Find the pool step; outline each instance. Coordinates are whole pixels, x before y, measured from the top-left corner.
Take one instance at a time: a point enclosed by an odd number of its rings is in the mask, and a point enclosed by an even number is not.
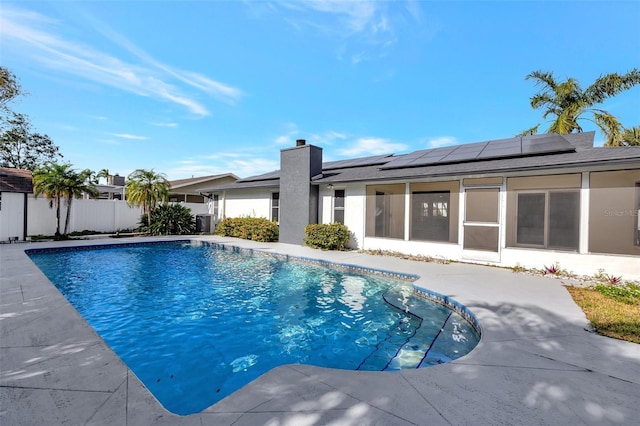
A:
[[[419,329],[421,320],[412,316],[399,322],[390,330],[385,338],[381,342],[377,344],[375,349],[366,357],[356,369],[370,371],[379,371],[387,369],[389,364],[398,354],[399,348],[402,348],[414,335],[415,331]]]
[[[393,370],[419,368],[452,361],[450,357],[444,355],[452,345],[456,345],[458,340],[465,339],[460,333],[466,331],[460,329],[460,322],[458,316],[443,306],[438,304],[426,303],[421,299],[415,296],[412,287],[397,287],[389,290],[384,296],[386,302],[398,309],[410,313],[421,320],[419,327],[415,332],[400,348],[395,355],[390,358],[384,370]]]

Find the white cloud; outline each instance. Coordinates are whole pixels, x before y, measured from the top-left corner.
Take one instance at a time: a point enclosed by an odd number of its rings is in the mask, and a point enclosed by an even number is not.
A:
[[[341,45],[337,49],[338,60],[346,57],[354,64],[386,55],[386,49],[397,43],[396,27],[401,26],[408,28],[407,18],[414,20],[413,12],[406,8],[399,12],[394,2],[380,1],[311,0],[298,0],[273,3],[271,10],[282,14],[284,20],[297,30],[303,30],[309,28],[322,34],[340,40]],[[356,53],[346,54],[352,49]],[[419,8],[415,5],[414,10]]]
[[[225,154],[221,155],[215,154],[196,159],[190,159],[179,162],[177,166],[170,168],[167,174],[171,180],[216,174],[232,173],[240,177],[246,177],[270,172],[279,169],[279,159],[275,160],[247,155],[235,154]]]
[[[206,155],[198,158],[213,160],[225,159],[242,157],[242,155],[238,153],[222,152],[223,153],[219,153],[208,155]]]
[[[240,89],[218,82],[198,73],[176,69],[156,60],[121,36],[95,21],[95,27],[112,42],[136,56],[142,62],[138,63],[125,62],[117,57],[94,48],[83,42],[67,39],[60,35],[61,25],[43,15],[11,7],[5,5],[0,16],[0,35],[3,39],[3,48],[11,47],[16,53],[63,73],[139,95],[181,105],[195,115],[205,116],[210,114],[206,106],[196,99],[194,94],[188,92],[181,84],[209,95],[221,101],[231,104],[235,103],[243,94]]]
[[[281,136],[277,136],[274,140],[275,144],[280,145],[290,145],[291,143],[291,136],[289,135],[279,135]]]
[[[145,136],[142,136],[124,133],[113,133],[110,135],[120,138],[130,140],[148,140],[149,138]]]
[[[319,146],[330,146],[339,140],[343,140],[347,138],[346,134],[332,130],[325,131],[321,133],[316,133],[301,131],[295,123],[286,123],[287,130],[285,133],[274,138],[274,143],[279,146],[294,146],[297,139],[304,139],[307,143]]]
[[[155,123],[150,123],[155,126],[160,127],[177,128],[178,126],[178,124],[174,122],[153,122]]]
[[[426,140],[426,148],[436,148],[455,145],[459,143],[456,138],[452,136],[442,136],[440,137],[430,138]]]
[[[113,139],[98,139],[97,142],[109,145],[122,145],[122,141],[117,140]]]
[[[395,153],[406,150],[408,146],[402,143],[395,143],[383,138],[360,138],[351,147],[338,150],[338,154],[346,156],[355,156],[378,155]]]
[[[354,33],[363,31],[370,25],[374,27],[378,24],[375,21],[376,13],[381,5],[381,2],[363,1],[325,0],[298,0],[296,3],[298,7],[307,8],[313,10],[330,14],[340,17],[343,23],[348,30]]]

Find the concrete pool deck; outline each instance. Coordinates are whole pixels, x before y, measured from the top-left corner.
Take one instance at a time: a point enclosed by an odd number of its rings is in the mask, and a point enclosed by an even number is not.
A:
[[[585,330],[589,322],[558,279],[517,274],[505,269],[459,263],[443,264],[418,262],[352,252],[326,252],[293,245],[260,243],[220,237],[195,237],[190,239],[232,244],[241,247],[419,275],[418,285],[449,296],[469,307],[482,326],[482,341],[470,354],[451,363],[421,369],[396,372],[363,372],[335,370],[304,365],[286,365],[276,368],[201,413],[180,418],[166,411],[29,259],[24,249],[112,243],[149,242],[151,238],[136,238],[0,245],[0,425],[279,425],[440,425],[637,424],[640,417],[640,345],[598,336]]]

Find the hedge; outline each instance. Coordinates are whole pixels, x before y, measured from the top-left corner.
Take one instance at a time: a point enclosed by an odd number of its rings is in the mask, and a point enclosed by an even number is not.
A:
[[[334,223],[332,224],[313,224],[305,226],[305,231],[306,237],[304,241],[306,245],[313,248],[317,248],[325,250],[344,250],[350,239],[350,231],[345,225],[338,223]]]
[[[219,223],[216,229],[216,234],[222,236],[227,236],[262,242],[274,242],[278,241],[279,233],[278,225],[274,222],[264,218],[245,217],[239,218],[226,218]]]

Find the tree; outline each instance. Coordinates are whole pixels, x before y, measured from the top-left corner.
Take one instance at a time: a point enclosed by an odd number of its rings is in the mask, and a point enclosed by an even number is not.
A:
[[[640,126],[633,126],[635,127],[625,129],[622,137],[624,145],[635,146],[640,146]]]
[[[93,197],[97,197],[99,193],[94,184],[92,178],[94,172],[88,169],[78,172],[70,171],[67,175],[64,184],[63,194],[66,200],[67,212],[66,210],[65,225],[63,235],[67,235],[69,230],[70,216],[72,202],[74,198],[79,198],[86,194]]]
[[[56,236],[60,235],[60,209],[61,201],[64,195],[64,180],[71,166],[70,164],[63,164],[49,163],[35,171],[33,175],[33,183],[34,193],[36,198],[42,194],[50,201],[50,208],[56,207]]]
[[[0,109],[7,112],[9,109],[7,104],[19,96],[24,94],[20,84],[16,77],[12,72],[5,68],[0,66]]]
[[[27,117],[23,114],[11,113],[11,118],[6,120],[6,124],[2,129],[0,136],[0,166],[5,167],[27,169],[33,171],[47,162],[52,162],[62,156],[59,152],[59,148],[53,143],[49,136],[40,134],[33,131]]]
[[[62,155],[58,152],[58,148],[47,135],[39,134],[33,130],[27,116],[12,111],[9,104],[18,97],[25,94],[15,75],[7,69],[0,66],[0,166],[5,167],[29,169],[33,171],[49,161],[56,161]]]
[[[127,177],[126,186],[126,198],[128,205],[134,205],[141,206],[143,210],[143,214],[147,216],[148,223],[151,223],[151,213],[159,202],[167,199],[170,185],[165,175],[160,173],[156,173],[152,170],[137,169]]]
[[[531,98],[531,108],[543,110],[543,120],[553,116],[548,132],[563,134],[583,131],[579,121],[586,120],[594,122],[606,135],[606,146],[618,146],[624,143],[623,136],[624,128],[617,118],[605,110],[595,107],[607,99],[627,90],[640,83],[640,70],[634,69],[623,75],[615,73],[600,76],[593,84],[583,90],[577,80],[571,77],[559,83],[550,72],[536,71],[526,76],[527,80],[534,79],[537,86],[542,86],[541,90]],[[521,133],[525,135],[538,133],[539,124]],[[592,115],[591,119],[583,118],[588,114]]]
[[[95,196],[99,193],[88,178],[93,173],[87,169],[80,172],[76,172],[71,168],[71,164],[59,164],[50,162],[35,171],[33,175],[33,184],[35,196],[43,195],[50,200],[50,207],[56,209],[56,236],[60,236],[60,208],[62,200],[65,199],[67,208],[64,231],[63,236],[68,233],[71,206],[73,198],[79,197],[86,193]]]
[[[110,173],[108,169],[102,169],[95,175],[96,179],[104,178],[105,180],[105,184],[108,184],[110,175]]]

